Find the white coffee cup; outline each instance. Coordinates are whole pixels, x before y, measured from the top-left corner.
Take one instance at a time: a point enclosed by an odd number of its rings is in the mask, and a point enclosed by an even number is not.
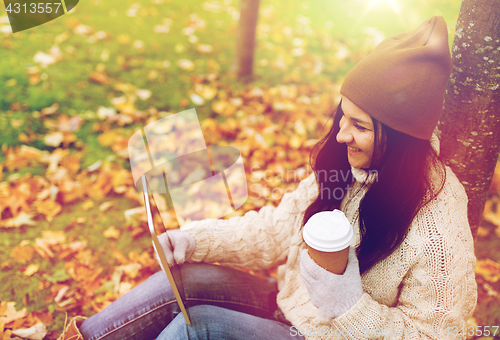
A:
[[[342,211],[336,209],[332,211],[325,211],[319,212],[310,217],[303,229],[303,238],[308,247],[309,254],[316,263],[325,269],[336,274],[343,274],[347,264],[349,247],[354,237],[354,234],[350,223]]]

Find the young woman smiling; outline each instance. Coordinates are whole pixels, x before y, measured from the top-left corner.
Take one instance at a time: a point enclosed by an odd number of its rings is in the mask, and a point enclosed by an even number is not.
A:
[[[333,124],[327,135],[317,143],[311,155],[313,174],[302,181],[294,192],[285,194],[278,207],[267,206],[227,220],[207,220],[191,222],[180,230],[168,232],[173,249],[163,236],[163,247],[170,262],[180,263],[192,326],[187,326],[163,272],[159,272],[89,319],[74,319],[62,338],[107,339],[304,339],[465,339],[466,322],[475,308],[477,294],[473,242],[467,218],[467,197],[463,187],[451,170],[439,158],[439,142],[433,133],[441,111],[446,83],[452,70],[446,25],[442,17],[433,17],[415,30],[387,38],[349,72],[341,88],[342,101],[333,114]],[[335,209],[343,210],[354,231],[346,271],[340,276],[322,268],[309,256],[302,234],[304,224],[316,213]],[[273,279],[258,278],[229,267],[257,270],[270,268],[279,264],[277,284]],[[353,174],[333,180],[320,174],[332,171]],[[340,190],[344,195],[331,195]],[[216,262],[225,266],[206,264]]]
[[[339,121],[340,129],[336,137],[337,143],[344,143],[347,145],[348,159],[351,166],[355,168],[366,169],[370,167],[374,148],[374,125],[370,116],[358,107],[348,99],[344,97],[342,100],[341,104],[343,115]]]

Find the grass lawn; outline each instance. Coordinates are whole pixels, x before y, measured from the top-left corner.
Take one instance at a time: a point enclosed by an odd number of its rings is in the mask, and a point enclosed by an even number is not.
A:
[[[238,24],[239,2],[230,0],[216,1],[166,0],[138,1],[90,0],[80,2],[72,11],[49,23],[16,34],[8,33],[5,9],[0,5],[0,168],[0,198],[15,197],[7,206],[0,206],[0,222],[10,220],[22,212],[29,214],[23,222],[13,222],[15,226],[0,226],[0,301],[16,303],[16,310],[26,309],[27,316],[18,326],[28,327],[40,320],[47,326],[46,339],[55,339],[62,329],[66,316],[93,314],[157,270],[144,220],[130,209],[140,207],[140,200],[131,181],[126,141],[138,128],[167,115],[195,107],[208,145],[241,144],[248,177],[260,193],[267,193],[268,199],[250,198],[239,213],[278,202],[283,192],[296,187],[299,178],[262,178],[264,170],[280,171],[302,169],[305,174],[313,141],[321,136],[344,75],[384,37],[415,28],[432,15],[443,15],[449,26],[451,44],[461,1],[370,2],[358,0],[348,2],[263,0],[260,5],[254,80],[248,84],[238,83],[230,73]],[[500,324],[497,284],[482,279],[479,305],[474,315],[479,326]],[[494,224],[486,222],[477,241],[477,257],[500,262]]]

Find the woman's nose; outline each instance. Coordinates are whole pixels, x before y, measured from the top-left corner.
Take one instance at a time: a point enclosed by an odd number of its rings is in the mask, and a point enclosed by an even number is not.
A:
[[[340,125],[340,129],[336,137],[338,143],[346,143],[346,144],[351,142],[353,138],[352,134],[347,130],[349,130],[346,125],[348,125],[346,123],[341,121]]]

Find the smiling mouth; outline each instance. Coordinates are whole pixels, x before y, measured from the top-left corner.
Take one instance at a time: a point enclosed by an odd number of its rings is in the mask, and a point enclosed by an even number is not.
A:
[[[352,147],[350,146],[348,146],[348,149],[353,152],[357,152],[361,151],[361,149]]]

